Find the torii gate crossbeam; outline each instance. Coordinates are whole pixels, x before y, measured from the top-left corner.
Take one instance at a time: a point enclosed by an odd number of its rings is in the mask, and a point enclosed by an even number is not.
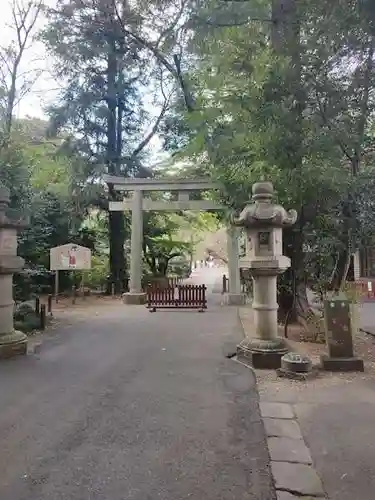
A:
[[[130,274],[130,291],[124,295],[124,302],[131,304],[141,304],[145,299],[141,284],[142,270],[143,211],[174,211],[187,210],[192,211],[225,210],[226,207],[211,200],[189,200],[189,193],[193,191],[203,191],[215,189],[220,189],[220,186],[207,179],[179,179],[175,178],[161,179],[143,179],[125,178],[107,175],[103,177],[105,182],[112,185],[116,191],[132,192],[132,197],[119,201],[109,202],[109,211],[125,211],[130,210],[132,214],[131,221],[131,251]],[[228,245],[229,281],[231,290],[228,299],[228,303],[240,303],[244,300],[240,289],[238,243],[238,229],[230,226],[227,233]],[[143,193],[154,191],[178,191],[178,201],[171,201],[152,200],[143,197]]]

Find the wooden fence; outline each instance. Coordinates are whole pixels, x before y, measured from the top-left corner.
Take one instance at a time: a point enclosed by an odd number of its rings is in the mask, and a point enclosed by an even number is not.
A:
[[[182,278],[178,277],[145,277],[142,284],[143,290],[147,292],[148,289],[152,287],[154,288],[156,287],[161,289],[162,288],[175,287],[181,284],[182,282]]]
[[[198,309],[201,313],[207,308],[206,289],[206,285],[179,285],[175,286],[169,286],[165,287],[151,286],[147,288],[147,306],[150,311],[154,312],[158,309]]]
[[[350,292],[357,296],[359,299],[367,301],[375,301],[375,280],[370,280],[363,279],[365,280],[361,280],[353,282],[347,282],[345,288]]]

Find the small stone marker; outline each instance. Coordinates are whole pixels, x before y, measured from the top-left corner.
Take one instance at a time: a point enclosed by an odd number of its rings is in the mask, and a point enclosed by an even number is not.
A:
[[[328,355],[321,356],[322,369],[332,371],[364,371],[364,367],[363,360],[354,357],[352,332],[351,301],[340,298],[336,298],[325,301],[324,305],[325,319],[326,341],[328,349]]]
[[[312,364],[311,360],[307,357],[295,352],[291,352],[284,355],[281,359],[281,368],[277,370],[278,376],[300,380],[305,380],[312,375]]]
[[[311,370],[312,364],[309,358],[305,356],[303,356],[298,353],[290,352],[283,356],[281,360],[282,368],[289,371],[298,372],[307,372]]]

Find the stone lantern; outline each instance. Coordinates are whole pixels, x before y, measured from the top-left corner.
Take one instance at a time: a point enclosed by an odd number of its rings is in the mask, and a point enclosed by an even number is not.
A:
[[[24,260],[17,255],[17,231],[24,226],[24,222],[15,218],[11,218],[7,212],[10,199],[8,189],[0,185],[0,358],[6,358],[21,354],[26,354],[27,350],[27,336],[21,332],[14,330],[13,317],[14,306],[13,295],[13,274],[21,270],[24,264]]]
[[[288,350],[282,338],[278,336],[278,329],[277,276],[290,267],[290,259],[282,254],[282,228],[293,225],[297,219],[297,213],[294,209],[288,212],[281,206],[272,202],[274,192],[272,182],[258,182],[253,185],[252,192],[253,203],[246,206],[238,217],[233,219],[233,225],[245,228],[247,239],[247,253],[246,260],[242,259],[242,266],[248,269],[253,279],[253,301],[252,306],[254,317],[254,331],[252,336],[246,339],[239,345],[237,350],[238,358],[250,363],[256,368],[279,368],[281,364],[281,358]]]

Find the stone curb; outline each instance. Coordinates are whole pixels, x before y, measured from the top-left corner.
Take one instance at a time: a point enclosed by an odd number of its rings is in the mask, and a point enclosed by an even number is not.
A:
[[[261,398],[259,406],[261,415],[264,425],[271,462],[271,469],[277,496],[277,500],[322,500],[327,499],[320,479],[314,468],[310,452],[305,442],[292,405],[269,400]]]
[[[324,491],[322,483],[314,467],[310,451],[305,442],[292,404],[275,401],[270,401],[265,398],[261,397],[259,402],[260,412],[264,426],[270,458],[271,471],[276,491],[277,500],[329,500]],[[235,358],[236,361],[251,369],[250,367]]]
[[[322,483],[314,467],[310,451],[305,442],[292,404],[271,401],[261,397],[259,402],[261,416],[263,421],[271,462],[271,470],[276,490],[277,500],[327,500],[327,496],[324,491]],[[244,336],[246,338],[246,330],[241,308],[238,308],[238,315]],[[251,369],[253,369],[236,358],[231,358]]]
[[[370,335],[375,336],[375,327],[372,327],[366,326],[364,327],[360,327],[359,330],[360,331],[366,334]]]

